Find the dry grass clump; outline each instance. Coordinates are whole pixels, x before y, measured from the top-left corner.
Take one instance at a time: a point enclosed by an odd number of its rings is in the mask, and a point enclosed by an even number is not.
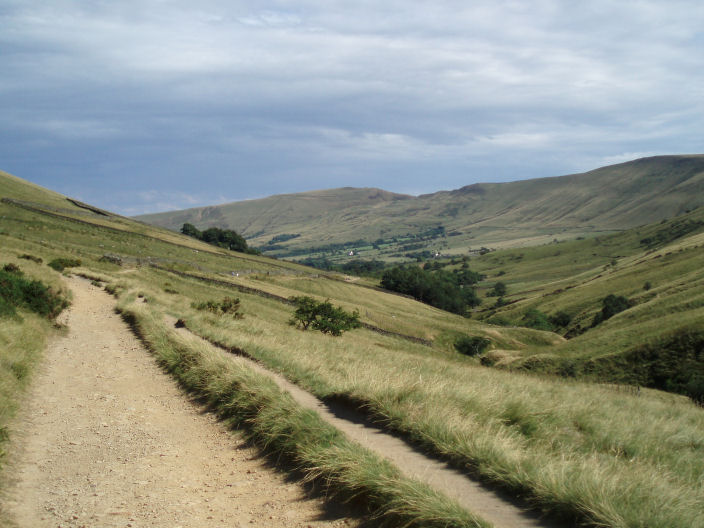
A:
[[[294,331],[285,324],[289,308],[252,296],[245,303],[253,315],[246,322],[218,321],[193,313],[188,316],[189,327],[213,340],[242,349],[322,397],[344,397],[361,405],[380,422],[411,437],[414,441],[482,477],[523,495],[545,510],[578,517],[596,526],[704,527],[704,479],[704,413],[693,404],[676,397],[660,398],[644,392],[639,396],[622,393],[606,387],[498,371],[477,366],[473,361],[432,351],[425,347],[359,330],[334,340],[325,336]]]
[[[124,317],[133,325],[164,368],[177,378],[182,385],[201,399],[234,427],[242,427],[244,432],[276,460],[285,460],[309,479],[323,484],[328,493],[346,498],[362,498],[369,507],[372,515],[386,526],[418,526],[451,528],[470,527],[489,527],[487,523],[459,507],[455,502],[422,484],[403,477],[393,466],[362,447],[349,441],[333,427],[324,422],[316,413],[301,408],[269,379],[239,362],[232,361],[217,350],[199,340],[180,336],[166,329],[159,314],[142,305],[131,303],[127,297],[119,304]]]

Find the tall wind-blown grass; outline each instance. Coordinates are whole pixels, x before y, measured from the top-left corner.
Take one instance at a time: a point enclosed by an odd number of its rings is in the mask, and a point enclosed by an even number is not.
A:
[[[399,526],[460,527],[485,527],[489,524],[464,510],[453,501],[422,484],[405,478],[392,465],[365,449],[349,441],[333,427],[327,424],[314,412],[303,409],[269,379],[246,366],[222,355],[220,351],[198,340],[180,336],[164,327],[163,321],[152,309],[122,300],[120,304],[121,311],[155,355],[159,363],[187,389],[199,397],[233,427],[242,427],[244,433],[277,459],[284,459],[309,479],[324,484],[328,493],[337,494],[346,499],[361,498],[369,505],[372,515],[383,525]]]
[[[285,325],[286,309],[267,301],[243,297],[246,318],[241,321],[218,319],[184,310],[190,328],[214,341],[243,350],[324,398],[345,398],[357,404],[388,427],[405,434],[428,449],[487,480],[525,496],[536,505],[555,514],[576,517],[594,526],[692,528],[704,525],[704,412],[683,397],[648,391],[635,395],[617,391],[610,387],[498,371],[405,342],[360,330],[335,338],[298,331]]]

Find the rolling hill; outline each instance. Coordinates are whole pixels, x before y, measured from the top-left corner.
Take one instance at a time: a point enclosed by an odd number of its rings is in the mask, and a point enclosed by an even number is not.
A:
[[[704,154],[650,157],[597,169],[586,173],[505,183],[480,183],[458,189],[413,197],[375,189],[346,188],[273,196],[267,198],[185,210],[138,216],[142,221],[177,231],[186,221],[200,228],[216,226],[235,230],[247,238],[251,246],[262,246],[273,254],[286,257],[287,251],[357,241],[356,249],[363,249],[361,241],[387,243],[386,251],[369,256],[382,256],[403,250],[403,243],[420,236],[426,239],[428,249],[443,248],[445,253],[460,252],[472,247],[513,247],[545,243],[557,238],[563,239],[618,231],[676,216],[704,204]],[[436,236],[422,236],[432,230]]]
[[[254,440],[276,450],[273,459],[292,460],[302,470],[315,472],[333,487],[348,478],[356,497],[381,496],[385,504],[418,504],[411,520],[419,526],[478,526],[435,514],[436,497],[384,481],[381,493],[368,485],[380,466],[347,453],[337,436],[320,428],[313,413],[302,413],[248,369],[235,376],[192,340],[179,337],[169,320],[181,319],[189,331],[233,352],[250,356],[325,401],[347,405],[432,454],[558,518],[588,526],[703,528],[704,418],[701,407],[682,395],[622,385],[636,383],[694,395],[689,388],[704,389],[702,321],[704,310],[704,208],[613,234],[524,248],[499,250],[466,259],[443,259],[447,266],[467,265],[487,276],[477,287],[484,303],[469,317],[449,313],[344,276],[258,256],[237,253],[103,211],[0,173],[0,268],[45,282],[56,289],[65,288],[61,273],[46,265],[56,258],[81,261],[65,271],[90,278],[118,297],[118,306],[163,367],[231,423],[246,429]],[[20,317],[0,319],[0,432],[5,424],[4,402],[22,405],[16,382],[20,371],[25,379],[40,360],[42,343],[53,331],[50,322],[20,310]],[[303,294],[358,312],[364,326],[338,337],[291,327],[291,297]],[[658,180],[650,159],[650,180],[625,163],[622,185],[651,186],[640,195],[669,195],[672,203],[657,214],[691,208],[697,198],[698,168],[678,169],[679,185],[670,174]],[[556,332],[521,326],[531,308],[550,316],[564,310],[572,319]],[[424,199],[360,191],[356,200],[374,202],[370,210],[398,207]],[[596,326],[592,322],[608,293],[628,297],[628,308]],[[454,350],[458,338],[473,336],[489,339],[491,348],[480,357],[468,357]],[[230,317],[201,308],[237,295],[242,317]],[[631,223],[640,224],[650,207],[630,197]],[[509,289],[501,304],[485,294],[500,279]],[[578,209],[606,218],[610,212],[587,202]],[[552,214],[544,202],[543,218],[583,218],[573,213]],[[35,343],[31,359],[25,359],[25,343]],[[477,186],[454,194],[476,194]],[[702,159],[685,157],[685,165]]]

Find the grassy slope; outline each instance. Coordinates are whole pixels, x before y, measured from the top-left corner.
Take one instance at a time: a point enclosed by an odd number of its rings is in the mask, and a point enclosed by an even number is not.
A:
[[[234,425],[246,425],[250,437],[271,453],[274,461],[289,461],[309,479],[318,478],[330,494],[341,494],[345,499],[362,498],[371,514],[386,526],[490,527],[488,523],[461,508],[453,501],[422,484],[402,477],[393,466],[347,440],[313,413],[301,410],[267,380],[247,369],[233,369],[228,362],[200,349],[197,345],[174,342],[155,310],[123,305],[124,312],[128,313],[164,366],[190,389],[209,401],[213,408]],[[162,237],[162,232],[125,219],[85,217],[80,210],[73,216],[54,195],[33,187],[28,194],[9,195],[14,199],[31,197],[35,206],[47,208],[44,213],[0,202],[0,232],[3,262],[26,262],[16,257],[28,253],[47,260],[68,255],[81,258],[84,264],[74,271],[110,281],[110,291],[126,293],[130,285],[138,284],[144,289],[156,287],[170,301],[188,299],[177,293],[188,284],[176,276],[146,266],[145,252],[154,260],[190,270],[243,270],[244,274],[254,269],[264,275],[292,274],[297,276],[310,271],[300,266],[224,251],[211,252],[208,246],[197,252],[188,238],[168,233],[169,237]],[[4,426],[22,396],[22,385],[10,379],[22,368],[27,380],[39,356],[49,327],[35,324],[42,321],[26,318],[22,325],[0,320],[0,342],[12,345],[0,353],[0,393],[5,399],[0,406],[0,427]],[[107,249],[124,257],[124,268],[99,259]],[[58,280],[58,275],[41,264],[37,270]],[[22,343],[31,337],[31,347],[21,351]],[[69,217],[55,216],[58,209]]]
[[[30,252],[47,259],[68,254],[82,257],[85,271],[103,275],[128,299],[139,291],[147,296],[149,309],[186,318],[193,329],[227,344],[236,345],[324,397],[341,397],[364,404],[369,412],[438,453],[492,481],[518,491],[545,508],[610,526],[701,526],[704,414],[684,398],[645,390],[637,397],[607,387],[486,369],[473,360],[450,353],[449,346],[427,347],[364,330],[352,331],[337,339],[310,332],[305,333],[286,325],[292,308],[276,301],[241,293],[245,319],[228,321],[192,311],[191,302],[232,295],[230,291],[129,262],[123,269],[97,260],[109,245],[112,252],[137,257],[148,251],[151,256],[176,262],[179,267],[206,273],[254,265],[237,254],[215,255],[187,247],[55,218],[0,203],[3,246],[11,252]],[[278,269],[279,264],[262,259],[257,275],[239,279],[276,293],[312,293],[361,310],[362,315],[380,324],[387,320],[396,330],[415,331],[440,338],[453,332],[494,333],[507,347],[516,342],[527,350],[542,333],[488,326],[434,310],[411,300],[324,278],[301,277],[300,268]],[[541,279],[527,273],[522,280],[533,288],[541,285]],[[511,280],[519,266],[506,270],[506,278]]]
[[[218,206],[142,216],[144,220],[176,230],[186,221],[201,227],[215,225],[234,229],[250,238],[253,245],[265,244],[273,235],[301,233],[301,237],[288,241],[284,245],[292,248],[363,239],[368,240],[418,232],[442,224],[447,230],[462,233],[433,243],[438,248],[441,242],[456,250],[469,247],[537,244],[558,238],[620,230],[678,215],[688,209],[703,205],[704,173],[704,156],[662,156],[606,167],[582,174],[498,184],[479,184],[448,192],[440,192],[413,198],[372,189],[340,189],[285,195]]]
[[[286,233],[291,234],[303,233],[303,237],[294,240],[297,245],[319,245],[336,238],[328,233],[331,224],[341,226],[350,221],[350,227],[344,228],[346,234],[342,236],[342,240],[352,240],[344,237],[351,236],[350,230],[358,229],[367,215],[374,216],[376,211],[383,211],[387,205],[397,201],[405,201],[413,198],[376,189],[343,188],[275,196],[220,206],[195,208],[182,211],[152,215],[144,215],[137,218],[170,229],[178,229],[186,222],[192,223],[200,228],[215,226],[220,227],[227,226],[238,231],[247,237],[255,237],[255,242],[259,244],[266,243],[273,235]]]
[[[655,392],[644,392],[637,397],[606,387],[539,378],[484,368],[466,358],[362,330],[350,332],[338,339],[295,329],[286,324],[292,309],[279,302],[241,293],[244,320],[226,319],[194,311],[189,302],[221,297],[220,289],[190,279],[181,283],[183,296],[170,297],[151,285],[160,285],[169,275],[155,271],[133,286],[148,298],[148,305],[186,319],[190,328],[216,341],[242,349],[324,398],[343,398],[361,405],[390,427],[413,437],[417,442],[496,483],[522,493],[546,509],[575,515],[612,526],[699,526],[703,445],[698,435],[704,425],[704,414],[684,398]]]
[[[509,294],[506,300],[514,302],[497,310],[488,310],[492,299],[486,299],[482,317],[501,318],[514,324],[521,324],[521,318],[528,309],[534,308],[551,315],[563,310],[572,317],[572,322],[564,331],[587,330],[580,335],[549,349],[526,349],[517,353],[504,353],[494,357],[505,366],[528,368],[551,372],[562,372],[572,369],[576,375],[587,375],[605,380],[652,385],[637,363],[643,359],[637,352],[649,347],[667,349],[666,343],[677,335],[702,333],[704,317],[704,208],[700,208],[678,218],[611,236],[510,251],[497,252],[472,260],[472,267],[489,275],[486,289],[499,279],[508,285]],[[636,305],[593,329],[589,329],[595,316],[601,309],[601,300],[609,294],[623,295]],[[649,248],[639,242],[643,239],[675,231],[674,227],[697,222],[703,223],[686,236]],[[647,282],[651,289],[643,289]],[[663,360],[668,360],[664,351]]]

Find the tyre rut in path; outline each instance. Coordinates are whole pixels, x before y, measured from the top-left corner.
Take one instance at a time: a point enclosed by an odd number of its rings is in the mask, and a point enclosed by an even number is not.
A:
[[[360,414],[347,406],[324,403],[315,396],[254,360],[228,351],[214,345],[181,325],[176,325],[177,319],[165,315],[165,322],[177,332],[199,339],[210,346],[218,348],[233,361],[243,362],[256,371],[269,377],[283,390],[287,391],[298,404],[305,408],[316,411],[323,419],[344,433],[351,439],[395,464],[406,476],[423,482],[453,498],[462,506],[493,524],[497,528],[562,528],[570,525],[540,518],[535,512],[522,508],[512,499],[491,490],[445,463],[424,454],[396,436],[372,424]]]
[[[67,279],[75,296],[68,314],[68,334],[51,342],[27,396],[27,405],[16,425],[14,463],[5,471],[11,480],[0,504],[1,515],[21,528],[94,527],[242,527],[246,526],[326,528],[355,525],[359,522],[333,511],[322,500],[308,498],[303,488],[272,468],[238,435],[229,433],[215,418],[187,399],[170,377],[159,369],[154,360],[113,309],[114,299],[82,279]]]

